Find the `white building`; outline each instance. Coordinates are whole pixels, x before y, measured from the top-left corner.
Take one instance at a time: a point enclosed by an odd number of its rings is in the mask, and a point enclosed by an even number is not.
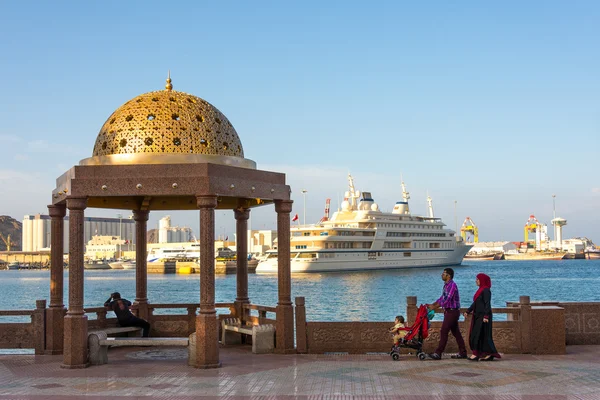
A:
[[[93,235],[108,236],[116,236],[133,243],[135,242],[135,220],[128,218],[84,217],[84,241],[87,242],[91,240]],[[48,249],[51,245],[51,220],[50,215],[36,214],[34,215],[25,215],[22,222],[22,251],[31,252],[39,251],[42,249]],[[69,251],[69,218],[67,215],[65,218],[63,241],[65,254]]]
[[[112,236],[108,235],[104,236],[99,235],[97,236],[93,236],[91,240],[86,244],[85,258],[94,260],[101,259],[117,259],[123,251],[130,247],[128,240],[121,239],[117,236]]]
[[[247,235],[248,253],[256,255],[260,255],[273,248],[277,238],[277,230],[248,230]]]
[[[512,253],[516,253],[518,250],[517,246],[514,243],[506,241],[502,241],[500,242],[483,242],[475,243],[471,249],[468,254],[483,254],[498,253],[502,252],[511,254]]]
[[[171,226],[171,220],[170,216],[165,216],[159,220],[158,243],[175,243],[190,242],[192,239],[192,232],[191,228],[187,227],[175,227]]]

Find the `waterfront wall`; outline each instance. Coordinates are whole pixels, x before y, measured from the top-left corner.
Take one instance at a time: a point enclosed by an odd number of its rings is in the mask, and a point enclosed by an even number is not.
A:
[[[506,320],[494,322],[494,339],[500,353],[562,354],[566,353],[566,345],[600,344],[600,302],[530,302],[528,296],[522,296],[518,302],[508,302],[506,307],[493,309],[494,315],[506,314]],[[343,352],[352,354],[389,351],[392,343],[391,335],[387,332],[393,322],[308,322],[304,297],[296,297],[295,302],[296,338],[296,352],[318,354],[333,352]],[[0,323],[0,348],[11,349],[26,348],[35,349],[36,354],[44,354],[47,327],[46,322],[48,311],[45,300],[38,300],[34,310],[14,310],[0,311],[0,317],[29,317],[31,322],[9,323]],[[199,303],[184,304],[148,304],[147,316],[152,328],[151,335],[162,337],[186,337],[195,330],[195,319]],[[219,303],[215,307],[222,309],[218,319],[238,317],[250,324],[276,324],[276,308],[251,304]],[[107,318],[108,312],[104,307],[86,308],[89,330],[118,326],[116,318]],[[433,352],[439,340],[441,321],[432,321],[428,339],[424,341],[423,348],[424,352]],[[417,310],[417,297],[408,297],[406,315],[408,326],[413,323]],[[461,331],[468,347],[468,330],[470,318],[459,323]],[[450,336],[446,352],[450,353],[458,351],[455,340]],[[133,312],[138,312],[134,305]]]
[[[506,321],[493,321],[493,337],[499,352],[510,354],[528,353],[537,354],[566,354],[566,344],[585,344],[577,341],[580,337],[576,330],[571,317],[567,321],[565,308],[554,304],[530,304],[529,296],[521,296],[519,303],[511,303],[507,308],[493,308],[494,315],[507,314]],[[344,352],[350,353],[388,352],[392,344],[392,338],[388,331],[393,322],[306,322],[303,298],[296,298],[296,326],[298,351],[309,353]],[[431,321],[429,336],[423,343],[423,351],[429,353],[435,350],[440,338],[441,321]],[[414,322],[417,310],[417,298],[410,295],[407,299],[407,327]],[[459,323],[462,335],[468,347],[469,328],[471,321],[470,317]],[[587,307],[582,307],[581,302],[577,307],[583,310],[600,312],[600,303],[583,303]],[[445,352],[458,352],[456,342],[451,335]],[[404,349],[405,353],[414,350]]]

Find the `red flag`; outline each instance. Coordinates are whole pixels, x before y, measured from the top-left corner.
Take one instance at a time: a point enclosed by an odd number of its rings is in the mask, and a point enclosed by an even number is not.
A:
[[[292,221],[294,221],[298,220],[299,216],[298,218],[298,214],[294,214],[296,215],[292,218]]]

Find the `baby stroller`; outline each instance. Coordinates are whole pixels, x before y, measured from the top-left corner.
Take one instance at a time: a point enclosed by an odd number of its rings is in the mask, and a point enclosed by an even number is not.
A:
[[[420,360],[424,360],[427,354],[422,351],[423,342],[428,336],[428,332],[430,325],[430,321],[436,313],[432,310],[428,310],[427,306],[422,304],[418,309],[414,324],[410,327],[402,328],[398,329],[408,332],[406,336],[400,340],[399,344],[392,346],[390,354],[394,361],[398,361],[400,357],[400,348],[410,348],[416,350],[416,355]]]

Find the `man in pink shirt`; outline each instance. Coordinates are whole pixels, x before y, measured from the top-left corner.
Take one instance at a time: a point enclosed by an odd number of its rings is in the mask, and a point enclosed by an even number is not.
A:
[[[454,358],[467,358],[467,353],[464,341],[459,328],[458,322],[460,315],[460,300],[458,288],[456,284],[453,280],[454,272],[452,268],[445,268],[442,274],[442,280],[445,282],[442,295],[435,303],[429,305],[428,308],[432,310],[442,307],[444,310],[444,317],[440,333],[440,340],[437,349],[429,355],[431,359],[440,360],[447,344],[449,331],[451,331],[457,342],[459,349],[459,354],[451,357]]]

